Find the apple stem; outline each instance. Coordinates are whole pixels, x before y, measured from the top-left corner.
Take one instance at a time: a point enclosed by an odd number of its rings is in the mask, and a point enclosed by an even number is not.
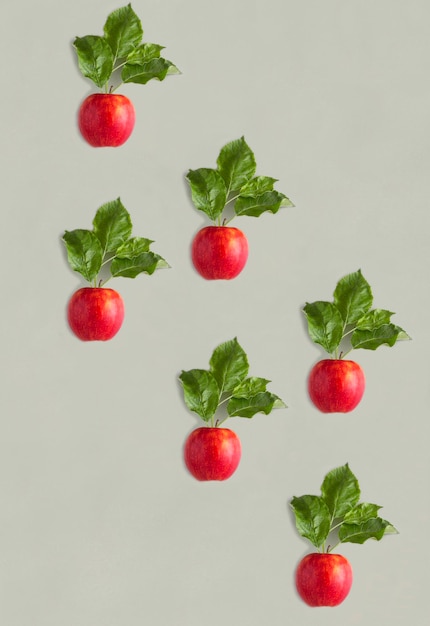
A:
[[[123,82],[124,81],[120,81],[118,85],[114,86],[112,83],[109,87],[108,82],[107,82],[105,86],[105,93],[107,93],[111,94],[119,88]],[[113,67],[112,74],[122,68],[127,62],[127,60],[126,60]],[[116,58],[114,62],[115,64],[116,60]]]
[[[330,544],[326,547],[324,542],[320,548],[320,553],[324,554],[328,554],[333,549]]]

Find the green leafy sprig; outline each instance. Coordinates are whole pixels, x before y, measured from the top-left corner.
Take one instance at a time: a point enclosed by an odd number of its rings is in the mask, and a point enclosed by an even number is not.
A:
[[[278,180],[267,176],[255,176],[256,168],[256,162],[254,154],[243,137],[225,145],[221,150],[218,157],[216,169],[204,168],[189,171],[186,177],[191,189],[192,201],[197,209],[204,212],[215,225],[227,224],[236,216],[244,215],[258,217],[264,212],[277,213],[280,207],[294,206],[292,202],[282,193],[275,190],[274,185]],[[234,215],[229,219],[222,214],[227,207],[231,207],[234,211]]]
[[[132,237],[132,222],[129,214],[119,198],[101,206],[94,217],[92,230],[80,229],[65,232],[62,239],[66,246],[69,265],[75,271],[81,274],[87,282],[94,286],[101,286],[113,277],[121,277],[134,278],[141,273],[153,274],[156,269],[169,268],[168,263],[160,256],[149,249],[153,241],[143,237]],[[100,275],[102,269],[107,278],[101,280]]]
[[[393,312],[383,309],[372,309],[373,297],[371,287],[362,274],[360,269],[344,277],[338,282],[334,292],[334,298],[332,302],[322,301],[307,303],[303,309],[307,319],[309,335],[313,342],[322,346],[326,352],[336,359],[345,357],[351,350],[359,348],[373,350],[384,344],[391,347],[398,341],[411,339],[402,328],[390,322]],[[345,346],[344,350],[340,352],[340,345]]]
[[[239,344],[236,338],[221,344],[214,350],[209,363],[209,370],[197,369],[182,372],[179,377],[183,389],[185,402],[188,408],[199,415],[201,419],[210,426],[215,427],[219,426],[230,417],[237,417],[252,418],[255,414],[260,412],[268,415],[273,409],[282,408],[286,406],[280,398],[266,389],[269,380],[256,377],[248,377],[249,365],[247,355]],[[215,416],[220,406],[226,406],[226,416]]]
[[[355,543],[362,544],[369,539],[381,540],[386,534],[399,534],[391,523],[378,516],[378,511],[383,507],[365,502],[359,502],[360,496],[360,489],[358,481],[347,464],[333,470],[326,475],[321,486],[321,495],[306,495],[299,497],[293,497],[290,503],[295,515],[296,527],[300,535],[308,540],[321,552],[331,552],[341,543]],[[332,546],[326,544],[329,538],[334,542]]]
[[[73,44],[77,54],[79,68],[84,77],[88,78],[105,93],[112,93],[123,83],[134,83],[145,84],[152,79],[157,79],[161,81],[168,75],[180,73],[177,67],[171,62],[160,56],[163,45],[142,42],[143,31],[140,19],[129,4],[110,13],[103,28],[104,36],[90,35],[82,37],[76,37]],[[111,80],[115,80],[115,85]]]

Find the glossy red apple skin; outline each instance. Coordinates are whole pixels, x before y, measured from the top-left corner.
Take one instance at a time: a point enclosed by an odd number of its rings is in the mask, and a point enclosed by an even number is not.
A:
[[[353,580],[353,574],[351,566],[348,560],[343,555],[328,553],[312,553],[304,557],[298,565],[295,578],[297,591],[304,602],[312,607],[321,606],[333,607],[338,605],[344,601],[348,594],[351,588]]]
[[[89,96],[84,100],[80,107],[78,115],[78,123],[80,131],[84,139],[93,147],[118,147],[125,143],[131,134],[133,130],[135,122],[135,110],[131,101],[125,96],[118,94],[106,94],[96,93]]]
[[[315,406],[322,412],[326,413],[341,412],[343,413],[352,411],[360,402],[364,393],[365,387],[365,377],[362,368],[355,362],[350,360],[336,359],[326,359],[320,361],[312,368],[308,380],[308,391],[311,399]]]
[[[241,456],[241,444],[237,435],[231,429],[216,427],[202,427],[194,430],[188,437],[185,443],[184,450],[184,458],[186,466],[190,473],[199,481],[223,481],[231,477],[237,468],[239,464]]]
[[[112,339],[118,332],[123,322],[125,311],[123,301],[119,293],[114,290],[106,288],[84,287],[75,292],[70,299],[67,306],[67,315],[70,328],[77,337],[83,341],[106,341]]]
[[[208,280],[213,280],[220,279],[229,280],[235,278],[243,269],[247,261],[248,255],[248,242],[246,237],[242,231],[234,227],[224,226],[209,226],[200,230],[193,239],[191,252],[193,264],[198,273],[204,278]]]

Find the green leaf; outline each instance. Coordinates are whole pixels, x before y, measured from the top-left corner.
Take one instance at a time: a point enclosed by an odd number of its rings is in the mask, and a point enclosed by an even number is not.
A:
[[[410,339],[403,329],[393,324],[384,324],[378,328],[371,330],[366,330],[356,329],[351,336],[351,343],[354,349],[362,349],[375,350],[380,346],[385,344],[391,347],[399,340]]]
[[[220,174],[216,170],[208,168],[201,168],[196,170],[189,170],[187,177],[191,190],[192,200],[196,208],[206,213],[211,220],[215,222],[222,212],[225,206],[227,197],[227,192],[224,180]]]
[[[104,252],[114,252],[130,237],[132,229],[132,224],[130,216],[128,212],[118,198],[101,206],[96,213],[93,222],[94,232],[100,241]]]
[[[176,65],[169,61],[166,62],[170,64],[169,65],[167,73],[168,76],[173,75],[178,75],[182,73],[181,71]]]
[[[296,527],[300,535],[310,541],[315,547],[320,548],[325,542],[330,531],[331,516],[327,505],[321,497],[313,495],[306,495],[299,497],[292,497],[291,504],[295,514]]]
[[[274,394],[271,395],[275,396],[275,400],[272,408],[274,409],[287,408],[287,406],[282,399]]]
[[[360,490],[358,480],[349,468],[348,464],[337,468],[328,473],[325,477],[321,487],[321,494],[328,507],[333,519],[341,517],[347,514],[351,509],[355,507],[359,500],[360,494]]]
[[[342,316],[336,306],[332,302],[319,301],[312,303],[307,303],[303,309],[307,319],[309,335],[313,342],[320,345],[331,355],[336,350],[342,340],[343,330],[343,321]]]
[[[166,261],[158,255],[152,252],[145,252],[129,257],[115,257],[112,261],[110,269],[113,277],[120,277],[133,278],[142,273],[153,274],[155,270],[169,267]]]
[[[267,191],[259,195],[253,196],[248,195],[244,196],[240,195],[236,201],[234,207],[235,212],[237,216],[245,215],[254,217],[258,217],[265,212],[277,213],[281,206],[291,206],[291,205],[285,195],[275,190]]]
[[[121,75],[122,81],[125,83],[132,83],[145,84],[154,79],[161,81],[169,74],[175,73],[179,73],[176,67],[169,61],[163,58],[155,58],[143,63],[127,62],[124,66]]]
[[[382,507],[375,504],[367,503],[358,503],[355,507],[351,509],[345,514],[344,519],[344,523],[351,524],[361,524],[370,520],[378,517],[378,512]]]
[[[383,325],[390,323],[391,317],[394,313],[387,310],[381,309],[373,309],[367,313],[357,321],[356,328],[366,330],[373,330]]]
[[[139,274],[143,272],[151,275],[155,270],[169,268],[170,266],[163,257],[149,250],[150,245],[154,241],[141,237],[134,237],[127,241],[117,250],[116,255],[112,262],[111,269],[112,275],[134,278]]]
[[[199,415],[203,421],[208,422],[214,415],[217,409],[220,392],[216,380],[208,370],[194,369],[187,371],[183,371],[179,377],[184,393],[184,399],[188,408]]]
[[[140,19],[133,10],[130,3],[128,5],[118,9],[109,14],[104,27],[104,35],[113,53],[115,59],[125,58],[138,46],[142,39],[143,31]]]
[[[89,35],[81,38],[76,36],[73,44],[77,52],[79,69],[83,75],[91,80],[101,89],[108,81],[113,71],[114,57],[111,49],[108,43],[103,37]]]
[[[150,246],[154,241],[146,238],[140,237],[134,237],[129,239],[116,250],[116,258],[128,258],[140,255],[141,254],[150,251]]]
[[[340,527],[338,534],[339,540],[342,544],[348,542],[353,543],[362,544],[369,539],[381,540],[384,535],[397,533],[396,529],[387,521],[381,518],[377,517],[358,524],[343,523]]]
[[[395,534],[399,534],[399,532],[391,523],[387,522],[387,525],[385,529],[384,536],[386,535]]]
[[[277,182],[277,179],[265,176],[256,176],[244,184],[240,189],[240,196],[255,196],[268,191],[272,191],[275,183]]]
[[[281,408],[285,406],[281,399],[274,394],[273,394],[266,391],[258,393],[254,396],[248,397],[232,397],[227,404],[227,411],[230,417],[237,417],[252,418],[257,413],[263,413],[267,415],[275,408]]]
[[[165,48],[161,45],[145,42],[137,47],[129,54],[127,58],[127,62],[131,64],[143,64],[149,61],[160,57],[160,51]]]
[[[337,284],[334,294],[334,302],[341,314],[344,321],[345,326],[356,322],[368,312],[373,302],[371,287],[362,275],[361,270],[357,271],[342,278]]]
[[[228,193],[232,191],[238,191],[244,185],[254,176],[256,168],[256,163],[254,154],[242,136],[241,138],[230,142],[223,147],[220,152],[217,161],[218,170],[225,182]]]
[[[235,398],[247,398],[255,395],[261,392],[265,392],[267,384],[272,381],[263,378],[255,377],[251,377],[242,381],[238,386],[233,389],[232,394]]]
[[[72,231],[66,231],[63,237],[63,240],[66,246],[69,265],[75,271],[81,274],[90,283],[95,280],[101,268],[103,256],[103,251],[100,242],[96,236],[92,231],[81,229],[77,229]]]
[[[249,365],[246,353],[239,344],[236,338],[221,344],[214,350],[210,360],[210,370],[218,385],[221,394],[225,392],[230,392],[243,382],[248,373]]]
[[[274,185],[277,181],[277,179],[265,176],[256,176],[240,188],[240,195],[236,204],[235,209],[236,213],[256,216],[260,215],[263,210],[271,210],[274,214],[280,207],[295,206],[284,194],[273,190]],[[257,209],[253,212],[253,203],[255,203]],[[245,199],[250,198],[250,202]],[[269,208],[272,204],[273,208]]]

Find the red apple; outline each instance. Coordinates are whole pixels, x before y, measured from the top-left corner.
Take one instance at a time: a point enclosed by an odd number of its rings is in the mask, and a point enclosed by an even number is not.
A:
[[[222,226],[208,226],[199,231],[195,237],[192,244],[192,261],[198,273],[206,279],[210,280],[215,279],[224,279],[228,280],[234,278],[241,272],[245,265],[248,257],[248,242],[243,232],[234,227]]]
[[[365,378],[364,373],[360,366],[354,361],[338,359],[326,359],[320,361],[312,368],[308,380],[308,389],[310,397],[315,406],[321,411],[326,413],[337,412],[348,412],[353,410],[359,403],[363,395],[365,387]]]
[[[305,603],[312,607],[319,606],[337,606],[346,598],[352,585],[353,575],[351,566],[347,559],[341,555],[329,553],[314,553],[306,555],[299,564],[296,570],[296,587],[299,594]]]
[[[120,294],[113,290],[106,288],[84,287],[75,292],[70,299],[67,308],[68,321],[71,329],[77,337],[83,341],[105,341],[114,337],[121,327],[124,317],[124,304]]]
[[[185,443],[184,450],[184,457],[185,463],[189,471],[197,480],[204,481],[210,481],[214,480],[221,481],[228,479],[236,470],[241,458],[241,444],[237,435],[231,429],[216,427],[202,427],[194,430],[188,437]]]
[[[117,147],[123,144],[129,137],[134,127],[135,119],[135,110],[131,101],[125,96],[118,94],[107,94],[97,93],[89,96],[84,100],[80,107],[78,117],[78,122],[80,131],[85,140],[91,145],[95,147]]]

